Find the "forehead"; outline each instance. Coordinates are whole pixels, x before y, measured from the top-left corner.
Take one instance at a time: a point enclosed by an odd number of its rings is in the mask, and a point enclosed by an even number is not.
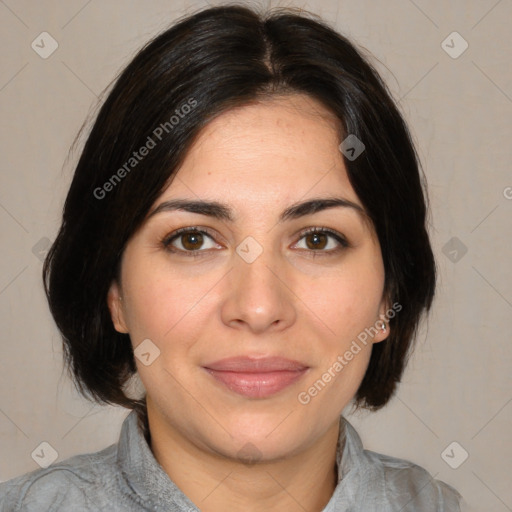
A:
[[[341,196],[354,203],[362,206],[349,181],[342,155],[338,147],[340,142],[340,121],[316,100],[304,95],[293,95],[239,107],[222,113],[209,122],[200,133],[189,150],[182,164],[158,202],[174,198],[209,199],[231,204],[235,211],[258,213],[285,206],[310,197],[329,196]]]
[[[342,160],[338,147],[340,123],[335,116],[314,99],[304,95],[290,95],[239,107],[224,112],[217,116],[204,127],[189,151],[183,169],[187,169],[193,166],[194,160],[209,161],[217,161],[221,159],[228,163],[251,163],[250,173],[255,170],[264,171],[258,163],[263,159],[265,166],[278,175],[278,169],[284,160],[290,164],[299,162],[305,158],[309,160],[321,158],[322,163]],[[270,159],[277,159],[275,165],[271,165]]]

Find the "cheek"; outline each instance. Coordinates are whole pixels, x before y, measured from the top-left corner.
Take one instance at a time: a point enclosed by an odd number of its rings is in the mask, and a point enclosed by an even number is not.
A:
[[[377,314],[382,294],[381,285],[382,279],[378,273],[369,274],[367,269],[360,272],[340,273],[325,279],[316,279],[313,292],[309,290],[305,303],[315,315],[322,327],[339,341],[346,341],[355,337],[364,329],[374,324],[378,318]]]
[[[205,278],[183,278],[183,275],[175,274],[166,269],[159,269],[154,266],[150,269],[132,267],[130,278],[126,280],[125,289],[129,297],[128,306],[126,310],[128,326],[132,335],[132,341],[135,345],[143,339],[147,338],[154,339],[156,344],[161,345],[178,336],[185,329],[188,334],[185,339],[195,339],[194,330],[201,330],[201,323],[211,316],[207,310],[208,304],[207,296],[212,284]]]

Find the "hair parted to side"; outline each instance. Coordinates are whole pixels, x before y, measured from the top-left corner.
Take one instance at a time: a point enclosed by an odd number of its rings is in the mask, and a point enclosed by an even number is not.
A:
[[[389,402],[403,373],[422,315],[430,309],[435,290],[436,267],[427,231],[427,195],[418,158],[407,126],[378,72],[347,39],[312,14],[282,9],[260,13],[246,6],[231,4],[202,10],[180,20],[144,46],[120,74],[97,115],[78,162],[64,206],[61,227],[43,265],[43,280],[50,309],[63,338],[65,364],[82,395],[98,402],[142,410],[146,398],[127,397],[124,387],[137,370],[130,338],[114,329],[106,299],[110,283],[119,277],[121,256],[129,239],[142,224],[152,205],[169,183],[202,128],[215,117],[231,108],[299,92],[318,100],[340,120],[340,142],[351,133],[364,143],[365,151],[353,161],[344,158],[349,180],[369,215],[379,239],[385,270],[385,292],[391,305],[398,302],[403,308],[389,321],[390,335],[385,341],[374,345],[366,374],[355,396],[355,406],[376,410]],[[132,170],[126,165],[135,151],[144,146],[157,127],[166,126],[166,132]],[[169,119],[176,113],[180,119],[170,127]],[[181,106],[195,104],[192,112]],[[113,174],[123,178],[112,182]]]

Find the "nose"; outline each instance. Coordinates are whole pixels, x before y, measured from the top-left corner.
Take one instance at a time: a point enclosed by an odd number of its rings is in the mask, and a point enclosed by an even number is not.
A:
[[[237,254],[233,254],[233,268],[226,277],[224,298],[221,307],[221,316],[224,323],[233,328],[249,331],[256,334],[268,331],[276,332],[285,329],[294,323],[296,316],[295,296],[292,291],[291,280],[289,275],[290,269],[270,251],[264,251],[253,261],[249,263]]]

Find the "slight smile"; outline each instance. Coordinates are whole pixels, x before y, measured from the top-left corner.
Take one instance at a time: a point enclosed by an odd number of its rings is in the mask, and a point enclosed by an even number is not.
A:
[[[273,395],[293,384],[303,377],[308,372],[309,367],[296,361],[280,357],[254,358],[245,356],[224,359],[202,366],[215,379],[230,390],[240,395],[250,398],[265,398]]]

